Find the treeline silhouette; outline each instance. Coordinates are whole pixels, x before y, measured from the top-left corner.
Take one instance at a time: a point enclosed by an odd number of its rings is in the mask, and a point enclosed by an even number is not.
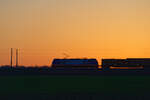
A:
[[[72,75],[80,75],[84,74],[82,75],[89,74],[93,74],[93,75],[97,73],[99,71],[97,70],[84,68],[80,69],[70,69],[72,68],[65,69],[67,68],[63,69],[64,68],[60,69],[54,68],[47,66],[23,66],[13,67],[9,66],[5,65],[7,66],[0,66],[0,75],[69,75],[67,74]]]
[[[79,69],[63,68],[54,68],[47,66],[24,66],[12,67],[5,65],[7,66],[0,66],[0,75],[7,75],[5,76],[10,75],[102,75],[106,76],[109,75],[150,75],[150,70],[146,69],[147,70],[141,69],[118,69],[104,70],[100,69],[102,68],[96,69],[80,68]]]

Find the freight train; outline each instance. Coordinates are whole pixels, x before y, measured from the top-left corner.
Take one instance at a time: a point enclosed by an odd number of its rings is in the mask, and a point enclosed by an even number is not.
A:
[[[137,68],[139,67],[145,69],[146,69],[150,68],[150,58],[128,58],[126,59],[102,59],[102,65],[101,65],[103,70],[110,70],[111,67],[116,67],[120,68],[123,67],[130,67],[128,68],[133,67]],[[95,59],[54,59],[52,63],[52,68],[61,68],[65,69],[70,68],[74,68],[72,69],[80,68],[95,69],[99,69],[99,65],[97,60]]]

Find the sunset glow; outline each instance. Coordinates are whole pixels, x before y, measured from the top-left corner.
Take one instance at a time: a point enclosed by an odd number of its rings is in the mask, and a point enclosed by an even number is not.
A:
[[[0,41],[0,65],[6,65],[10,64],[10,48],[19,48],[20,53],[19,60],[20,58],[19,65],[50,65],[52,60],[55,58],[63,58],[65,57],[64,53],[68,55],[71,58],[97,58],[101,65],[101,58],[128,58],[132,57],[134,58],[138,57],[145,58],[150,57],[150,12],[150,0],[0,0]]]

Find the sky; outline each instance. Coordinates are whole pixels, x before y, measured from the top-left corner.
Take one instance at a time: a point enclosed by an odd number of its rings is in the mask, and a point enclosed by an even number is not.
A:
[[[150,58],[150,7],[150,0],[0,0],[0,59],[0,65],[10,65],[10,48],[14,48],[14,55],[15,53],[15,48],[19,48],[20,53],[19,58],[19,65],[32,66],[38,65],[39,66],[46,65],[50,66],[53,59],[56,58],[64,58],[66,53],[71,58],[94,58],[98,59],[100,65],[102,58],[135,58],[139,57],[144,58]],[[13,63],[15,64],[15,55],[14,59]]]

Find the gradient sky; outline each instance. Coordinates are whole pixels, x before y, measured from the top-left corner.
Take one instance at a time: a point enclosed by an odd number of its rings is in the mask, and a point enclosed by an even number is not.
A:
[[[10,48],[20,48],[20,65],[50,65],[53,58],[64,58],[63,52],[67,54],[72,58],[97,58],[100,62],[101,58],[117,58],[140,57],[150,57],[150,5],[150,0],[0,0],[0,59],[0,65],[10,64]]]

